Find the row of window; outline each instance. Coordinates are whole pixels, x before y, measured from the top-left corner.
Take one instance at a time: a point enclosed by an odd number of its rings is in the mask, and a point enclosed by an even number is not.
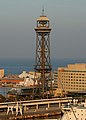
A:
[[[62,80],[61,83],[66,84],[64,83],[69,84],[86,84],[86,81],[82,82],[84,81],[77,81],[79,82],[73,81],[72,82],[70,81],[71,82],[65,81]],[[57,83],[57,82],[56,81],[56,83]]]
[[[73,88],[68,87],[64,87],[65,90],[82,90],[80,91],[86,90],[86,88],[77,88],[73,87],[75,88],[71,87]]]
[[[69,72],[63,72],[59,73],[58,71],[58,76],[59,74],[68,75],[84,75],[82,76],[86,75],[86,70],[85,73],[77,72],[71,72],[73,73]],[[83,71],[82,70],[82,72],[83,72]]]
[[[60,83],[64,85],[75,86],[86,86],[86,83],[81,83],[75,82],[77,83],[69,82],[71,83],[66,82],[62,82]]]
[[[66,78],[86,78],[86,76],[82,77],[84,76],[71,76],[59,75],[58,79],[59,77]]]
[[[75,81],[73,82],[78,81],[84,81],[85,83],[86,79],[68,79],[66,78],[62,79],[64,78],[58,80],[63,81]]]

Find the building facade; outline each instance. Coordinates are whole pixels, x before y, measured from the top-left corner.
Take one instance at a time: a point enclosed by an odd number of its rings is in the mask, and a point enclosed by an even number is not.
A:
[[[54,91],[55,90],[58,88],[58,81],[57,83],[58,79],[58,73],[56,69],[54,72],[53,70],[53,86],[52,86]]]
[[[3,78],[4,76],[4,69],[2,68],[0,68],[0,78]]]
[[[84,63],[76,64],[78,63],[74,64],[68,64],[67,67],[58,67],[58,89],[61,89],[62,91],[69,92],[75,92],[82,91],[86,91],[86,64]]]

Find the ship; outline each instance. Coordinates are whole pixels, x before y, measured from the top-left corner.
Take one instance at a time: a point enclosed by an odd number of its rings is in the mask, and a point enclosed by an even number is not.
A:
[[[67,107],[67,105],[63,107],[62,106],[62,110],[64,113],[61,120],[86,120],[86,101],[81,103],[78,103],[74,104],[76,103],[72,104],[69,103]]]

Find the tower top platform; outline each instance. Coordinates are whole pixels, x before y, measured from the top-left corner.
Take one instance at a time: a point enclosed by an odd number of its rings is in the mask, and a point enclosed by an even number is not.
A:
[[[50,19],[45,16],[41,16],[36,20],[39,21],[50,21],[48,20]]]

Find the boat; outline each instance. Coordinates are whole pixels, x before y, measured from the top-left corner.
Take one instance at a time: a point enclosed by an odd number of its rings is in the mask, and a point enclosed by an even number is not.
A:
[[[68,106],[64,106],[62,109],[62,110],[64,113],[61,120],[86,120],[86,100],[85,102],[72,104],[69,103]]]

